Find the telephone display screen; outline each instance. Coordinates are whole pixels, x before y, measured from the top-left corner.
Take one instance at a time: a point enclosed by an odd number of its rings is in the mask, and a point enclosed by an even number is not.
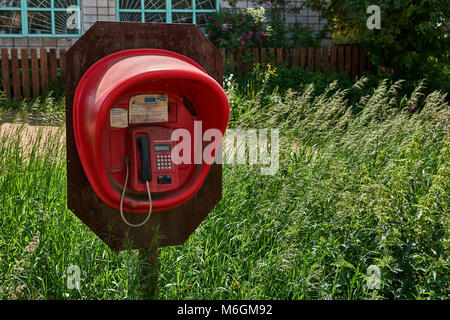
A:
[[[162,145],[155,145],[155,151],[170,151],[170,146],[169,144],[166,144]]]

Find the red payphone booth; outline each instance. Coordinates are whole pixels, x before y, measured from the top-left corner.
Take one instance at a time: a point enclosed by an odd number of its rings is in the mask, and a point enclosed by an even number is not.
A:
[[[83,169],[95,193],[107,205],[121,212],[123,220],[130,226],[140,226],[146,222],[152,212],[165,211],[181,205],[193,197],[199,190],[210,168],[210,161],[194,164],[194,156],[199,153],[203,154],[204,143],[195,143],[196,139],[195,134],[203,136],[204,132],[210,129],[218,129],[223,137],[229,118],[229,105],[227,97],[220,85],[204,71],[200,65],[185,56],[170,51],[155,49],[132,49],[120,51],[105,57],[91,66],[81,79],[76,90],[73,103],[73,126],[76,146]],[[173,140],[173,134],[176,129],[181,129],[190,134],[190,160],[186,163],[177,163],[173,158],[173,148],[179,141]],[[137,213],[148,212],[147,219],[136,225],[128,223],[123,216],[123,211]],[[201,132],[195,132],[194,122],[201,121]]]

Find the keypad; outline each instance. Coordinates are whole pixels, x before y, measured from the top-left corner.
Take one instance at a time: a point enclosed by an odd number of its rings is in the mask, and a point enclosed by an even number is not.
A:
[[[161,170],[162,171],[167,170],[171,170],[172,168],[172,163],[170,157],[170,153],[157,153],[156,158],[156,162],[157,170]]]

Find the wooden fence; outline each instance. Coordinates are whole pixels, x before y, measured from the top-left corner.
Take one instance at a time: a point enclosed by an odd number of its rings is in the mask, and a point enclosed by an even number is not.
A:
[[[7,100],[11,100],[13,97],[18,99],[30,97],[37,97],[48,90],[49,82],[64,74],[64,59],[65,49],[59,49],[59,56],[58,58],[56,49],[21,49],[11,48],[13,49],[1,48],[1,89],[4,93]]]
[[[220,49],[225,61],[235,74],[239,77],[250,70],[253,63],[272,63],[277,64],[284,63],[287,67],[298,66],[316,72],[327,73],[333,71],[347,72],[352,77],[360,76],[365,71],[371,71],[373,67],[370,61],[358,45],[329,46],[304,48],[272,48]],[[1,90],[5,92],[5,96],[7,100],[31,97],[37,97],[46,92],[51,81],[64,74],[64,59],[65,49],[60,49],[58,57],[56,49],[13,49],[1,48]]]
[[[295,66],[299,66],[313,72],[320,72],[325,74],[334,71],[347,73],[353,78],[361,76],[364,71],[373,71],[373,66],[364,51],[357,45],[340,45],[333,46],[290,48],[258,48],[236,49],[220,49],[225,61],[238,78],[251,69],[252,63],[265,63],[284,64],[289,67]]]

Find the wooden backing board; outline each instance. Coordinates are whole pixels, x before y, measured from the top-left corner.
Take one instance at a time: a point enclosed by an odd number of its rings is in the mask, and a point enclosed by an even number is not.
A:
[[[137,228],[128,227],[122,220],[119,212],[103,203],[95,193],[87,180],[78,155],[74,138],[72,117],[73,100],[78,82],[91,65],[100,59],[117,51],[138,48],[153,48],[169,50],[182,54],[196,61],[221,85],[223,77],[223,56],[195,25],[121,22],[96,22],[66,53],[64,58],[66,89],[67,178],[68,208],[79,218],[112,249],[119,250],[134,248],[151,248],[156,238],[157,246],[182,245],[190,235],[220,200],[222,196],[222,165],[213,164],[200,190],[194,198],[176,208],[163,212],[152,213],[151,219],[144,226]],[[125,213],[126,218],[132,223],[138,223],[144,219],[146,214]],[[159,231],[155,239],[155,230]],[[131,246],[125,245],[131,242]]]

